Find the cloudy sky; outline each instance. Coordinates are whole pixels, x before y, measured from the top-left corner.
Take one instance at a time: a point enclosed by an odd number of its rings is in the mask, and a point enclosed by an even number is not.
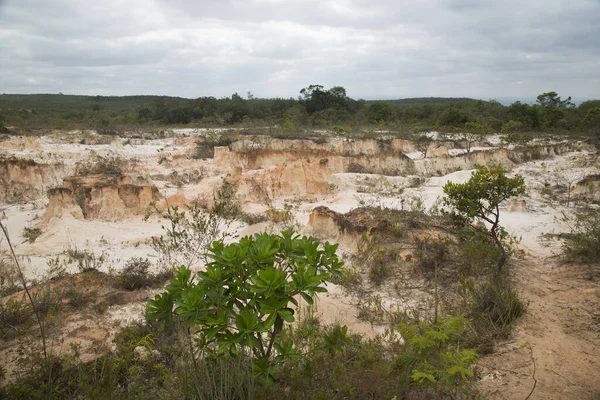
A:
[[[0,0],[0,93],[53,93],[103,95],[159,94],[187,97],[245,95],[249,90],[257,97],[296,97],[300,89],[310,84],[343,85],[352,98],[397,98],[431,96],[534,99],[538,93],[554,90],[564,97],[571,95],[575,101],[600,97],[600,0],[333,0]]]

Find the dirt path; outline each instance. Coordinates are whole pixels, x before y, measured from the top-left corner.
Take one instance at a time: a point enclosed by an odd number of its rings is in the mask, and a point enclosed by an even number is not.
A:
[[[562,264],[557,258],[550,259],[532,254],[517,262],[515,272],[517,284],[525,300],[529,302],[526,314],[518,324],[511,340],[498,346],[496,352],[480,359],[481,389],[486,399],[593,399],[600,400],[600,283],[597,275],[595,280],[589,280],[589,267]]]

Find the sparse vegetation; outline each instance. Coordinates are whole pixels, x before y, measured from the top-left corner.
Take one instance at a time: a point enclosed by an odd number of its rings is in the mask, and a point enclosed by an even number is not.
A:
[[[81,165],[78,171],[79,175],[101,174],[112,175],[119,175],[123,173],[125,165],[125,161],[121,158],[116,156],[102,157],[98,156],[94,162],[85,163]]]
[[[163,268],[161,272],[154,274],[150,272],[151,263],[148,259],[144,259],[137,257],[133,257],[127,261],[127,262],[123,269],[116,275],[116,284],[117,286],[129,291],[141,289],[150,286],[155,286],[164,284],[168,279],[172,277],[172,269],[168,267]]]
[[[27,227],[23,228],[22,236],[30,243],[34,243],[37,238],[42,234],[42,230],[40,228],[36,227]]]
[[[476,219],[483,221],[490,224],[489,231],[484,227],[484,231],[488,232],[502,254],[497,263],[497,270],[501,271],[508,258],[504,242],[508,236],[505,230],[499,225],[500,217],[499,207],[501,202],[510,198],[524,193],[525,187],[523,178],[519,176],[508,178],[505,169],[499,166],[490,168],[486,167],[478,167],[471,177],[469,181],[463,184],[455,184],[449,181],[444,187],[445,196],[444,201],[446,206],[450,207],[449,214],[460,223],[471,223]]]
[[[573,262],[577,262],[589,264],[591,268],[600,264],[600,208],[577,208],[572,214],[563,214],[561,220],[571,231],[562,235],[564,239],[563,246],[563,250],[566,260]]]

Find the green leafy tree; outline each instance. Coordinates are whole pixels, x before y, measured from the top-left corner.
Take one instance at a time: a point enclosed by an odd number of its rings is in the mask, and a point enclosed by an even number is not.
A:
[[[492,131],[489,126],[473,122],[467,122],[463,129],[455,131],[452,135],[465,143],[465,147],[468,154],[471,152],[472,143],[478,140],[481,140],[485,135],[489,135]]]
[[[501,133],[505,133],[506,134],[510,133],[519,132],[522,128],[522,123],[519,121],[509,120],[511,121],[502,124],[501,129]]]
[[[586,115],[582,121],[582,126],[586,129],[595,133],[600,133],[600,107],[595,107],[597,108],[592,108],[588,110]]]
[[[140,108],[139,108],[137,113],[137,117],[139,121],[147,122],[151,118],[153,113],[149,106],[144,106]]]
[[[298,298],[302,298],[309,304],[313,304],[316,294],[326,292],[325,283],[341,271],[343,264],[336,255],[337,244],[320,243],[309,237],[301,237],[287,230],[280,235],[263,233],[245,237],[228,245],[216,240],[208,250],[207,257],[213,260],[206,265],[206,270],[194,274],[186,267],[182,266],[163,293],[150,300],[148,307],[148,319],[163,321],[169,328],[175,315],[187,326],[194,329],[197,347],[210,354],[216,355],[228,353],[233,356],[251,353],[257,373],[271,380],[271,367],[273,362],[280,362],[297,355],[291,340],[277,340],[285,324],[295,320],[293,307],[298,307]]]
[[[552,91],[550,92],[543,93],[537,96],[537,103],[542,107],[546,109],[556,109],[571,108],[575,106],[571,101],[570,95],[567,99],[563,100],[561,98],[556,92]]]
[[[373,122],[378,123],[382,123],[393,122],[397,117],[396,108],[392,105],[386,102],[373,102],[369,107],[368,113],[369,119]]]
[[[501,251],[501,256],[497,263],[497,269],[499,273],[507,260],[508,255],[503,241],[507,238],[507,233],[500,225],[500,203],[510,198],[525,193],[525,186],[523,178],[518,175],[512,178],[507,177],[505,169],[500,166],[495,167],[478,167],[467,182],[462,184],[448,182],[443,189],[445,194],[444,205],[450,207],[450,215],[465,223],[472,223],[476,220],[490,224],[488,234]]]
[[[434,141],[429,136],[425,135],[421,135],[415,140],[414,144],[416,149],[422,153],[424,158],[427,158],[427,154],[430,144]]]

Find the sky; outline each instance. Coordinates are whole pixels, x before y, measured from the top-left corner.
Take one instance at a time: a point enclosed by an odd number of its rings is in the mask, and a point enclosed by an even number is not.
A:
[[[600,0],[334,0],[52,0],[0,0],[0,93],[54,93],[96,95],[127,95],[146,94],[188,97],[246,95],[250,92],[257,97],[297,97],[301,89],[311,84],[345,87],[349,97],[371,99],[423,97],[470,97],[486,99],[534,99],[540,92],[555,91],[563,97],[571,96],[575,102],[600,97]]]

